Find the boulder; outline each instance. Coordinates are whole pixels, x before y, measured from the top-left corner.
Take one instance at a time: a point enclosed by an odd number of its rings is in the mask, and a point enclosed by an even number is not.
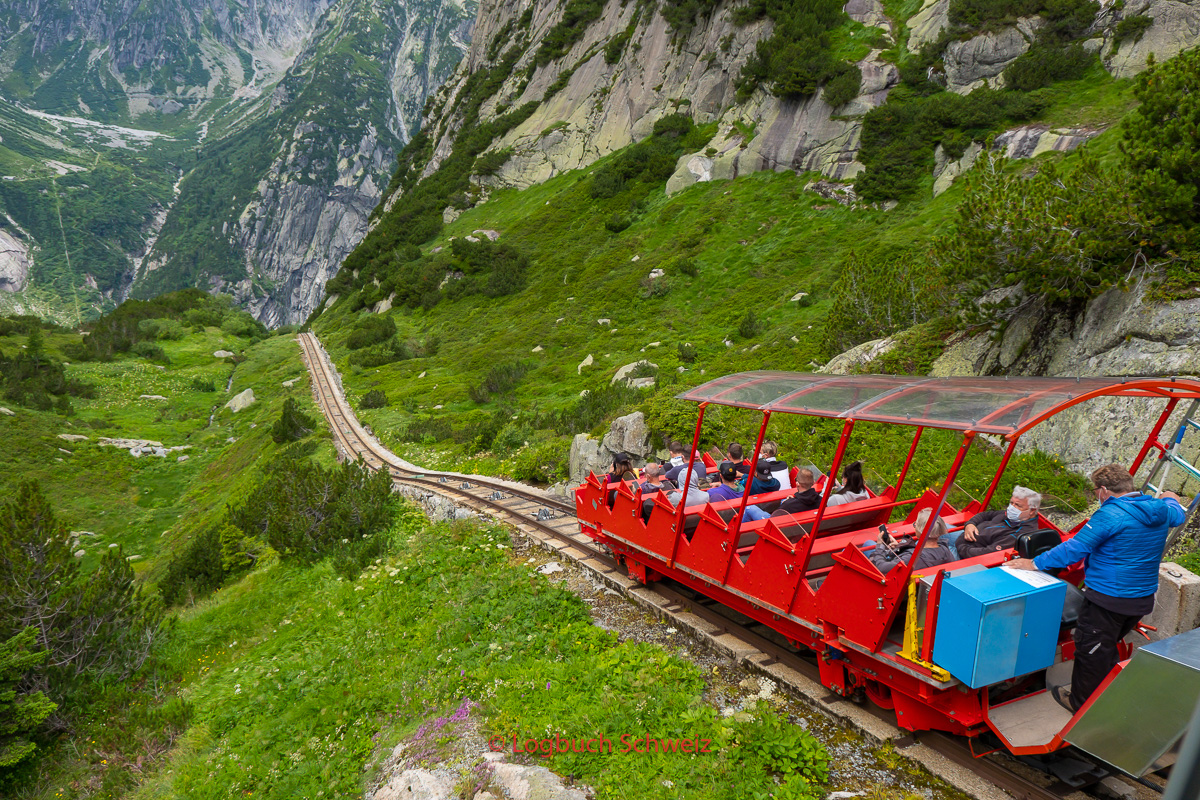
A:
[[[589,353],[577,367],[577,374],[581,374],[583,368],[593,365],[594,361],[593,355]]]
[[[226,358],[231,357],[235,355],[233,352],[226,350],[221,349],[214,352],[213,355],[216,358]]]
[[[1200,627],[1200,577],[1173,562],[1163,562],[1159,570],[1159,587],[1155,597],[1155,607],[1145,620],[1145,624],[1158,628],[1150,634],[1150,641],[1158,641]],[[1145,642],[1141,637],[1136,637],[1136,642]]]
[[[590,795],[580,788],[569,788],[564,786],[561,777],[542,766],[528,766],[496,761],[492,763],[491,779],[501,790],[501,797],[530,800],[585,800]]]
[[[98,446],[111,446],[129,450],[146,448],[163,447],[162,443],[157,441],[134,439],[101,437],[98,441]]]
[[[575,435],[570,449],[569,460],[570,481],[576,485],[582,483],[590,472],[599,475],[603,475],[611,464],[611,453],[602,452],[600,442],[591,438],[586,434]]]
[[[85,435],[75,434],[64,434],[58,434],[58,438],[70,442],[77,442],[88,441],[89,437]]]
[[[256,399],[252,388],[249,388],[236,395],[224,405],[234,413],[240,412],[254,403]]]
[[[534,347],[531,351],[531,352],[536,353],[543,352],[544,348],[540,345]]]
[[[371,795],[372,800],[449,800],[458,795],[454,790],[455,778],[449,771],[443,770],[433,771],[422,769],[407,769],[392,778]]]
[[[828,374],[848,374],[856,367],[865,364],[886,353],[896,346],[897,342],[893,336],[888,338],[872,340],[858,345],[836,356],[817,371]]]
[[[843,10],[852,19],[868,27],[877,27],[890,32],[891,24],[880,0],[847,0]]]
[[[644,413],[637,411],[614,420],[609,430],[603,438],[602,443],[609,455],[619,452],[624,452],[638,460],[653,452],[650,442],[650,436],[645,422]]]
[[[85,557],[86,551],[82,549],[78,549],[73,554],[75,558],[80,558]]]
[[[164,396],[159,395],[141,394],[138,399],[148,400],[155,401],[165,401],[169,399]]]
[[[935,162],[933,196],[937,196],[949,189],[955,179],[972,167],[984,148],[978,142],[972,141],[968,146],[960,159],[952,161],[947,157],[942,146],[938,145],[935,152]]]
[[[177,458],[177,462],[181,463],[189,460],[190,456],[189,456],[185,454],[178,457]]]
[[[491,241],[495,241],[500,237],[500,233],[498,231],[490,229],[477,229],[472,232],[474,235],[487,237]]]
[[[657,370],[657,365],[645,359],[627,364],[618,369],[611,381],[610,384],[616,384],[623,381],[631,386],[634,379],[631,375],[639,366],[646,365]]]
[[[281,385],[286,388],[292,388],[300,378],[294,378],[286,381],[283,381]]]
[[[0,414],[8,416],[15,416],[15,412],[5,407],[0,407]]]

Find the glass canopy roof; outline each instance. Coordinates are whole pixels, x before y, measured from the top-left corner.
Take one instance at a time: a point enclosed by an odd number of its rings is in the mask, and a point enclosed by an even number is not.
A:
[[[722,376],[676,396],[680,399],[775,412],[1010,435],[1023,432],[1060,411],[1090,398],[1106,396],[1200,399],[1200,380],[1163,378],[973,377],[938,378],[879,375],[833,375],[771,371],[755,371]]]

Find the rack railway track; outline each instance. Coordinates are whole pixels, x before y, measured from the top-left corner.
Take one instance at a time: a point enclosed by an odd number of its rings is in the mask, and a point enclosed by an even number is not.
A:
[[[463,506],[502,519],[588,569],[611,586],[627,589],[632,583],[622,565],[580,531],[572,505],[527,488],[472,475],[422,470],[402,460],[378,443],[360,423],[346,401],[329,359],[312,332],[298,335],[303,358],[312,379],[314,397],[328,421],[338,451],[344,458],[361,459],[368,468],[389,470],[395,485],[420,488],[444,496]],[[740,623],[733,612],[680,586],[659,582],[641,588],[639,599],[645,606],[645,591],[655,595],[656,612],[670,614],[677,622],[679,612],[686,611],[710,626],[709,636],[732,636],[742,643],[743,662],[755,669],[779,663],[819,685],[820,681],[818,666],[798,651],[765,635],[770,629]],[[963,740],[930,730],[895,740],[900,751],[918,742],[1020,800],[1058,800],[1079,791],[1056,779],[1047,786],[1007,767],[1004,759],[976,758]],[[894,724],[889,714],[867,702],[863,707],[888,725]],[[829,696],[822,705],[851,702]],[[745,658],[747,648],[759,657]],[[836,716],[837,708],[828,708]]]

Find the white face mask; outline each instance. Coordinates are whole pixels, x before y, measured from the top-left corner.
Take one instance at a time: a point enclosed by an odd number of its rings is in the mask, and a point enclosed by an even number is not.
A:
[[[1018,522],[1023,512],[1020,508],[1015,505],[1010,503],[1006,510],[1006,516],[1009,521],[1014,522]]]

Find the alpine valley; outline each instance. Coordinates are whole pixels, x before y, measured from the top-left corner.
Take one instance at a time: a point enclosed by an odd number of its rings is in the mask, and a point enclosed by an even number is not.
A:
[[[89,0],[67,3],[44,0],[17,0],[0,6],[0,307],[76,324],[124,300],[191,286],[230,294],[270,326],[304,320],[319,301],[324,284],[366,231],[367,219],[394,170],[395,155],[417,130],[425,97],[453,71],[467,48],[476,11],[472,0],[214,0]]]

